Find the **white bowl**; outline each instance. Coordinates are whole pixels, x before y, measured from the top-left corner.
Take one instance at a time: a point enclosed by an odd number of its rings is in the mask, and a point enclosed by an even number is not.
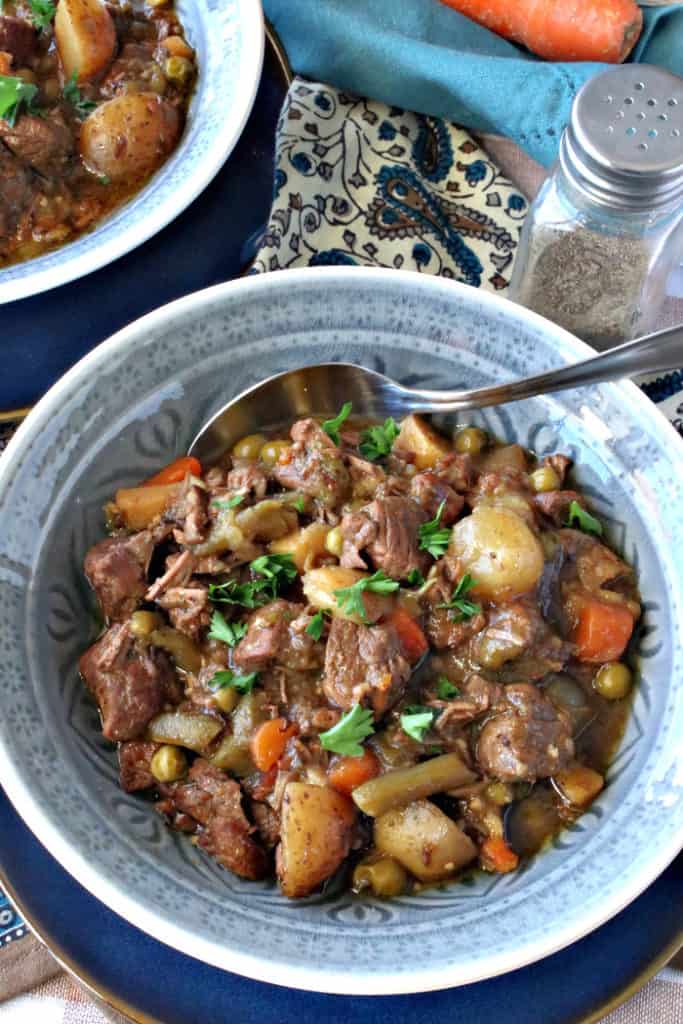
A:
[[[527,964],[576,940],[624,907],[664,869],[683,844],[683,648],[683,445],[671,426],[632,383],[601,385],[485,411],[469,419],[543,454],[559,449],[575,454],[577,480],[589,494],[614,543],[637,568],[645,611],[639,649],[643,667],[626,733],[609,773],[607,788],[580,820],[516,873],[471,880],[390,901],[360,901],[346,893],[289,903],[271,882],[249,883],[225,872],[180,834],[168,830],[148,802],[120,791],[113,748],[101,737],[97,712],[76,673],[77,658],[94,637],[93,600],[82,574],[83,553],[103,534],[102,506],[118,486],[130,486],[183,452],[202,424],[230,397],[273,373],[309,363],[350,360],[424,387],[476,386],[543,370],[590,354],[586,345],[534,314],[480,290],[417,274],[365,269],[329,268],[285,271],[226,284],[182,299],[139,320],[94,350],[56,384],[30,415],[0,461],[0,762],[5,791],[38,839],[83,885],[124,918],[176,949],[228,970],[282,985],[347,994],[403,993],[468,983]]]
[[[199,73],[197,86],[190,105],[186,127],[180,143],[169,159],[140,192],[86,234],[44,255],[0,269],[0,304],[28,297],[79,278],[104,266],[145,242],[181,213],[209,184],[224,164],[240,137],[252,108],[260,79],[264,49],[264,28],[261,0],[178,0],[176,7],[188,40],[196,50]]]

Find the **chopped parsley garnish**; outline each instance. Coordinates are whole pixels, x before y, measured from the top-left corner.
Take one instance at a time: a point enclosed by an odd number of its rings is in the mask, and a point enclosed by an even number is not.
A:
[[[110,184],[111,182],[111,178],[106,175],[101,175],[98,179],[99,183],[106,186]]]
[[[85,118],[97,107],[96,103],[83,97],[77,85],[77,72],[74,71],[68,82],[65,85],[63,91],[64,98],[72,105],[75,111],[81,118]]]
[[[440,522],[446,502],[444,500],[440,504],[435,518],[419,526],[419,549],[428,551],[435,559],[441,557],[447,550],[452,531],[451,527],[441,527]]]
[[[34,101],[39,88],[35,84],[27,83],[18,77],[10,76],[0,76],[0,117],[6,120],[10,126],[14,127],[23,105],[28,113],[35,113]]]
[[[220,611],[215,610],[212,615],[210,631],[208,635],[210,639],[221,641],[233,647],[244,637],[247,631],[247,625],[239,622],[231,623],[227,621]]]
[[[327,420],[322,423],[322,428],[327,434],[337,447],[340,443],[340,438],[339,429],[346,420],[350,414],[352,409],[352,402],[346,402],[336,417],[332,419]]]
[[[437,693],[440,700],[448,700],[454,697],[460,696],[461,692],[458,687],[451,683],[445,676],[441,676],[437,682]]]
[[[399,429],[393,417],[388,417],[382,425],[370,427],[362,432],[359,448],[362,455],[370,461],[375,461],[386,456],[391,452],[394,442],[398,436]]]
[[[437,605],[438,608],[447,608],[455,622],[461,622],[466,620],[481,612],[481,606],[478,604],[467,599],[465,596],[470,589],[476,585],[476,581],[472,580],[469,574],[465,574],[458,583],[449,602]]]
[[[404,712],[400,715],[400,723],[404,732],[413,739],[419,742],[423,741],[424,737],[431,727],[434,721],[435,713],[433,709],[419,705],[412,705],[405,708]]]
[[[209,687],[213,692],[227,687],[233,688],[242,694],[251,693],[259,675],[255,672],[242,675],[238,675],[230,670],[221,670],[216,672],[208,683]]]
[[[368,621],[363,600],[363,591],[381,594],[389,594],[399,589],[399,583],[387,577],[383,571],[379,570],[371,576],[360,579],[350,587],[337,589],[333,592],[341,611],[347,614],[357,614],[363,622]]]
[[[363,709],[359,704],[355,704],[352,709],[343,716],[336,725],[319,736],[320,741],[324,749],[346,756],[357,757],[363,755],[362,741],[374,733],[373,718],[373,712],[369,709]]]
[[[29,6],[31,10],[31,19],[36,28],[40,31],[44,31],[49,28],[55,15],[56,11],[55,5],[49,0],[28,0]]]
[[[230,510],[242,504],[244,500],[244,495],[237,494],[226,500],[218,499],[211,502],[212,506],[221,510]]]
[[[412,569],[407,578],[407,581],[410,586],[421,586],[425,583],[425,579],[418,569]]]
[[[291,503],[293,508],[300,514],[305,514],[305,507],[304,500],[300,495]]]
[[[315,614],[306,628],[305,632],[312,637],[316,641],[320,640],[323,630],[325,613],[321,610]]]
[[[291,554],[276,554],[274,555],[263,555],[250,563],[250,568],[257,574],[275,582],[277,590],[281,586],[285,586],[293,581],[297,575],[297,570]]]
[[[298,574],[291,555],[264,555],[250,563],[250,569],[260,577],[246,583],[231,579],[221,584],[209,584],[209,598],[212,602],[233,604],[252,609],[263,606],[276,598],[280,590],[293,581]]]
[[[572,500],[569,506],[568,517],[566,525],[570,527],[576,525],[581,531],[602,536],[603,532],[603,528],[600,521],[581,506],[576,500]]]

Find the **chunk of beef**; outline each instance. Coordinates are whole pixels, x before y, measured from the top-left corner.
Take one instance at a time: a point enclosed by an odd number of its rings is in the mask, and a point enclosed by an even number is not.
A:
[[[94,545],[87,553],[84,564],[85,574],[97,596],[104,616],[109,621],[120,621],[128,618],[142,600],[147,590],[147,572],[156,541],[154,534],[149,529],[130,536],[120,536],[108,538]]]
[[[260,837],[267,849],[274,849],[280,839],[280,832],[281,824],[279,814],[271,807],[265,803],[257,801],[253,801],[251,807],[251,813]]]
[[[574,529],[561,529],[557,535],[560,543],[582,586],[588,591],[597,592],[607,584],[623,578],[633,577],[633,570],[609,549],[594,537]]]
[[[574,745],[571,734],[571,722],[566,712],[558,707],[531,683],[516,683],[505,687],[505,698],[500,711],[487,721],[480,734],[477,746],[477,758],[483,772],[503,781],[532,781],[550,776],[567,765],[574,755]]]
[[[445,526],[452,524],[458,517],[465,503],[464,498],[434,472],[428,471],[417,474],[411,481],[410,494],[424,510],[430,519],[434,519],[443,503],[443,510],[440,521]]]
[[[431,702],[442,711],[435,724],[436,731],[446,739],[452,739],[462,725],[490,711],[503,699],[504,691],[502,687],[476,674],[471,674],[459,687],[459,694],[447,701]]]
[[[332,509],[343,502],[350,492],[351,479],[341,453],[321,428],[312,420],[302,420],[292,426],[291,433],[294,443],[280,458],[273,468],[273,474],[278,483],[288,489],[297,490],[314,498],[326,509]]]
[[[177,630],[194,639],[198,639],[202,631],[209,627],[211,619],[211,610],[208,598],[208,588],[201,584],[185,587],[172,587],[165,591],[158,599],[158,604],[168,612],[171,623]]]
[[[160,745],[153,742],[130,740],[120,744],[118,751],[121,787],[127,792],[131,792],[148,788],[156,785],[157,781],[151,772],[150,764],[153,757]]]
[[[100,87],[100,91],[103,96],[110,98],[123,93],[130,83],[138,83],[142,90],[149,90],[149,74],[157,68],[154,59],[155,42],[151,40],[146,42],[125,43],[116,59],[105,76]]]
[[[476,473],[471,456],[467,454],[459,454],[454,452],[446,455],[439,459],[434,469],[435,474],[459,493],[465,493],[472,487]]]
[[[251,613],[248,620],[247,633],[234,649],[234,664],[247,671],[259,671],[271,662],[276,662],[292,670],[305,671],[321,667],[323,659],[323,646],[305,631],[313,618],[302,605],[278,599]]]
[[[467,642],[484,628],[487,622],[486,615],[481,612],[459,622],[457,614],[442,606],[450,601],[461,575],[458,562],[447,555],[438,560],[434,581],[430,578],[431,585],[424,595],[423,604],[426,614],[425,630],[432,646],[438,649],[456,649]]]
[[[429,518],[423,509],[410,498],[400,497],[386,497],[372,502],[359,513],[346,514],[340,523],[344,543],[341,563],[346,566],[365,566],[358,553],[362,550],[366,551],[375,569],[381,569],[389,576],[395,579],[405,579],[414,570],[426,572],[430,563],[429,553],[419,550],[419,527]]]
[[[34,27],[25,19],[5,15],[0,17],[0,51],[12,54],[15,67],[20,67],[26,64],[34,55],[36,51],[38,36]]]
[[[251,836],[255,830],[246,817],[242,805],[242,793],[238,783],[203,759],[198,757],[191,767],[187,782],[170,787],[170,797],[159,806],[164,813],[179,813],[193,819],[199,826],[197,842],[205,851],[222,865],[242,877],[255,880],[263,878],[268,872],[268,858],[265,851]]]
[[[209,519],[208,509],[209,493],[202,487],[194,484],[188,487],[185,498],[183,537],[183,542],[188,545],[200,544],[205,540]]]
[[[2,184],[0,191],[0,251],[2,251],[2,243],[14,232],[21,217],[28,206],[32,195],[30,183],[30,173],[7,149],[0,141],[0,180]]]
[[[232,493],[241,495],[247,500],[260,500],[265,497],[268,485],[268,476],[262,468],[254,464],[232,468],[227,477],[227,488]]]
[[[74,143],[72,134],[59,111],[50,111],[43,117],[25,114],[19,117],[13,127],[8,121],[0,120],[0,138],[21,162],[48,176],[61,174],[74,150]]]
[[[410,665],[402,654],[398,635],[394,627],[388,624],[369,627],[338,618],[333,618],[325,653],[324,693],[332,703],[345,710],[358,703],[371,707],[378,719],[401,698],[411,673]]]
[[[555,633],[543,618],[534,600],[519,600],[499,607],[489,612],[487,626],[471,640],[469,651],[471,660],[487,669],[498,672],[498,677],[502,682],[531,681],[543,678],[548,672],[559,672],[572,655],[574,648]]]
[[[542,465],[553,469],[556,473],[560,482],[560,487],[564,483],[566,475],[572,464],[571,458],[562,454],[556,453],[543,458]]]
[[[386,475],[382,467],[348,452],[345,457],[352,483],[353,498],[373,498],[378,488],[384,484]]]
[[[585,508],[585,501],[579,493],[571,490],[558,490],[537,494],[534,499],[534,505],[539,512],[554,525],[560,527],[565,525],[568,520],[570,504],[575,501]]]
[[[118,741],[140,738],[151,719],[169,703],[175,704],[181,699],[182,693],[171,662],[162,651],[143,647],[136,643],[128,623],[112,625],[107,632],[80,657],[79,672],[98,703],[102,719],[102,732],[107,739]]]

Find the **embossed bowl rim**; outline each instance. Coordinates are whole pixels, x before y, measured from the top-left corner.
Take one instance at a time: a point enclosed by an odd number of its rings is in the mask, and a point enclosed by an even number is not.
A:
[[[215,966],[260,981],[317,992],[365,995],[394,995],[441,989],[479,981],[528,965],[563,948],[600,926],[634,900],[671,862],[683,847],[683,828],[672,832],[668,842],[649,844],[649,859],[627,885],[615,886],[597,909],[561,923],[555,922],[547,934],[533,942],[521,937],[512,949],[490,956],[484,950],[475,967],[451,965],[445,978],[443,968],[418,967],[410,975],[382,971],[362,976],[354,975],[351,965],[344,971],[326,969],[324,964],[280,964],[244,953],[237,947],[218,943],[205,936],[189,935],[181,924],[146,907],[115,884],[100,876],[95,862],[89,861],[79,852],[77,841],[49,821],[23,776],[20,764],[13,763],[0,738],[3,786],[12,804],[39,841],[80,884],[131,924],[181,952]],[[233,296],[249,295],[257,309],[260,292],[317,282],[329,288],[347,283],[353,277],[380,287],[401,278],[407,288],[427,293],[468,306],[473,294],[472,287],[410,271],[371,268],[325,267],[286,270],[217,285],[181,298],[142,317],[100,344],[53,385],[20,427],[0,461],[0,494],[11,479],[14,461],[30,447],[32,440],[49,427],[51,414],[78,383],[92,381],[115,353],[135,358],[136,342],[148,332],[169,326],[191,314],[199,319],[204,308],[219,301],[228,307]],[[496,295],[475,290],[476,300],[485,315],[487,310],[530,326],[558,341],[558,362],[569,362],[568,354],[581,358],[594,353],[590,347],[549,321]],[[632,382],[626,381],[602,386],[620,392],[624,406],[637,407],[640,418],[666,442],[673,472],[683,475],[683,443],[671,424]],[[683,778],[683,748],[680,766]],[[678,588],[683,596],[683,579]],[[681,784],[677,775],[672,784]]]
[[[94,229],[53,251],[46,253],[45,257],[59,257],[41,270],[41,257],[10,265],[6,271],[17,271],[17,276],[4,275],[0,267],[0,305],[29,297],[81,278],[105,266],[146,242],[182,213],[206,188],[223,166],[240,138],[252,109],[260,81],[265,45],[264,19],[261,0],[234,0],[243,37],[239,74],[234,103],[223,104],[221,130],[214,133],[214,140],[201,161],[195,163],[191,174],[184,175],[158,205],[151,201],[159,184],[163,182],[165,165],[157,171],[141,191],[99,223]],[[192,125],[202,122],[206,111],[199,101],[203,94],[201,86],[190,107],[190,119],[177,149],[169,160],[180,159],[179,170],[185,156],[190,154],[189,135]],[[210,31],[211,15],[204,0],[193,0],[196,17]],[[98,242],[81,251],[79,243],[84,239]],[[120,223],[120,229],[111,230],[112,219]],[[221,105],[222,96],[218,95],[214,102]],[[97,240],[98,232],[105,234],[101,241]]]

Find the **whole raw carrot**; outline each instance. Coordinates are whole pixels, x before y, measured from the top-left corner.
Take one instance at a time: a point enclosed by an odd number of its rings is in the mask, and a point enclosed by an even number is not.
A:
[[[503,37],[525,46],[538,56],[554,61],[597,61],[618,64],[626,58],[637,41],[642,28],[642,13],[634,0],[442,0],[442,2]]]

